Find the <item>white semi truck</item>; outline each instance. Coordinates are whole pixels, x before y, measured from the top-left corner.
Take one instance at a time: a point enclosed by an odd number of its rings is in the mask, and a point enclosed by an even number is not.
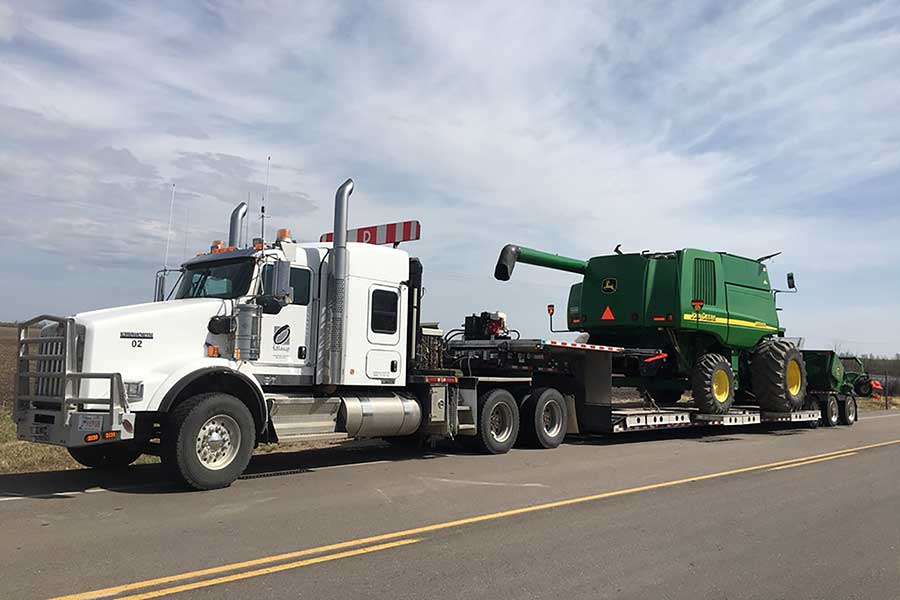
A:
[[[447,438],[461,440],[490,453],[505,453],[518,441],[545,448],[557,447],[568,433],[606,433],[697,425],[748,425],[772,420],[818,424],[819,409],[770,416],[754,408],[736,408],[726,415],[703,415],[690,408],[613,405],[612,398],[613,361],[631,361],[642,369],[654,369],[667,358],[660,352],[535,339],[511,339],[500,319],[473,316],[464,336],[447,342],[438,329],[421,324],[422,265],[401,248],[348,241],[347,210],[354,183],[348,179],[336,192],[333,242],[295,243],[283,229],[274,243],[240,240],[247,207],[239,205],[231,216],[229,245],[218,244],[184,264],[177,286],[168,300],[81,313],[65,318],[43,315],[20,324],[14,414],[19,439],[64,446],[79,463],[91,467],[125,467],[143,453],[157,454],[176,477],[197,490],[228,486],[243,473],[257,444],[335,436],[378,437],[419,442]],[[374,230],[358,237],[378,243]]]

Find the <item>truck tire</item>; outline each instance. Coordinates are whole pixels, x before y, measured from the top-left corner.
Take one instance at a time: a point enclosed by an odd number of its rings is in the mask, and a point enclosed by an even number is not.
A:
[[[478,402],[478,446],[481,451],[491,454],[503,454],[509,451],[515,443],[519,432],[519,415],[518,406],[513,396],[509,391],[502,389],[495,389],[480,395]]]
[[[693,369],[692,382],[692,395],[694,404],[702,413],[713,414],[723,414],[727,413],[734,401],[734,374],[730,363],[724,355],[710,353],[700,357]]]
[[[871,397],[872,393],[872,387],[871,380],[865,377],[858,379],[854,385],[854,390],[857,395],[864,397]]]
[[[833,395],[829,395],[822,403],[821,411],[822,413],[822,420],[827,427],[832,427],[838,425],[840,416],[839,413],[839,408],[837,398]]]
[[[558,447],[565,437],[568,423],[567,403],[564,396],[557,389],[544,387],[531,390],[522,405],[521,410],[521,420],[520,437],[527,445],[539,448],[550,449]]]
[[[193,489],[206,490],[227,487],[242,474],[250,460],[255,443],[255,425],[249,409],[236,397],[222,393],[203,393],[188,399],[177,405],[170,415],[169,426],[164,435],[163,462],[177,478]]]
[[[679,402],[683,394],[681,390],[647,390],[653,400],[658,406],[663,407],[673,406]]]
[[[762,411],[789,412],[800,410],[804,404],[807,388],[807,376],[805,363],[802,355],[795,345],[787,341],[778,339],[762,342],[753,352],[750,365],[752,390]]]
[[[86,467],[99,469],[104,468],[118,468],[128,466],[140,457],[142,453],[132,442],[117,442],[92,446],[88,446],[68,448],[68,452],[75,461]]]
[[[856,399],[850,396],[846,401],[840,403],[840,413],[839,411],[840,422],[842,425],[851,426],[856,422],[858,415],[858,409]]]

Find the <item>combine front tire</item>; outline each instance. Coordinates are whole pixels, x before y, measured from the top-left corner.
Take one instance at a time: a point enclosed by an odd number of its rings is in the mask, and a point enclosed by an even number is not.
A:
[[[826,426],[831,427],[838,425],[839,421],[839,408],[837,398],[833,395],[829,395],[826,400],[822,402],[822,406],[821,410],[822,414],[822,420]]]
[[[530,391],[522,405],[520,435],[525,443],[534,447],[549,449],[558,447],[565,437],[568,419],[566,401],[562,394],[554,388],[537,388]]]
[[[164,436],[164,451],[163,462],[175,476],[194,489],[205,490],[227,487],[242,474],[250,460],[255,443],[255,425],[249,409],[239,400],[231,395],[220,393],[205,393],[192,397],[178,405],[171,414],[169,427]]]
[[[776,412],[790,412],[800,410],[806,398],[807,382],[806,366],[801,353],[794,344],[783,340],[772,340],[761,344],[754,350],[751,361],[751,380],[752,390],[762,410]]]
[[[866,397],[871,397],[873,392],[871,380],[865,377],[858,379],[854,385],[854,389],[855,393],[859,396]]]
[[[705,354],[699,358],[694,367],[692,378],[692,393],[694,405],[703,413],[712,414],[723,414],[727,413],[734,401],[734,374],[730,363],[725,356],[717,354]]]
[[[857,403],[855,398],[850,397],[844,402],[840,404],[840,424],[848,426],[853,425],[857,419]]]
[[[88,446],[68,448],[69,453],[75,461],[86,467],[93,468],[116,468],[128,466],[136,460],[143,453],[131,442],[117,442],[92,446]]]
[[[518,405],[510,392],[503,389],[495,389],[481,395],[478,402],[478,446],[484,452],[490,454],[503,454],[509,451],[515,443],[519,432],[519,416]]]

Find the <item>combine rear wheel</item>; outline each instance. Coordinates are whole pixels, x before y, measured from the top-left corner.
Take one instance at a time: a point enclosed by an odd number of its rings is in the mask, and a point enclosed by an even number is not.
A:
[[[833,395],[829,395],[826,400],[822,402],[822,406],[821,410],[822,414],[822,418],[825,425],[831,427],[838,425],[839,421],[839,408],[837,398]]]
[[[650,396],[657,405],[663,407],[673,406],[679,402],[682,396],[682,392],[679,390],[648,390]]]
[[[762,342],[754,351],[750,362],[752,390],[762,410],[775,412],[790,412],[800,410],[806,398],[807,382],[806,366],[801,353],[792,343],[779,339]]]
[[[873,390],[871,381],[868,377],[864,377],[857,380],[853,387],[856,394],[863,397],[871,397]]]
[[[694,404],[701,412],[711,414],[723,414],[727,413],[734,401],[734,374],[730,363],[725,356],[717,354],[704,354],[695,364],[692,377],[692,395]]]
[[[848,426],[853,425],[857,419],[857,403],[855,398],[850,397],[844,402],[840,404],[840,424]]]

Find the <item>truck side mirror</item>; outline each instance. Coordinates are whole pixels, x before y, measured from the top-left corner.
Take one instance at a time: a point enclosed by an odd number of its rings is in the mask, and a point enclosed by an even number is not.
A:
[[[271,296],[283,304],[288,304],[292,302],[292,298],[293,292],[290,281],[290,271],[291,265],[289,261],[279,260],[273,265],[271,285],[271,290],[266,290],[266,295]]]
[[[796,289],[794,274],[793,272],[789,272],[787,275],[787,284],[789,289],[794,290]]]

